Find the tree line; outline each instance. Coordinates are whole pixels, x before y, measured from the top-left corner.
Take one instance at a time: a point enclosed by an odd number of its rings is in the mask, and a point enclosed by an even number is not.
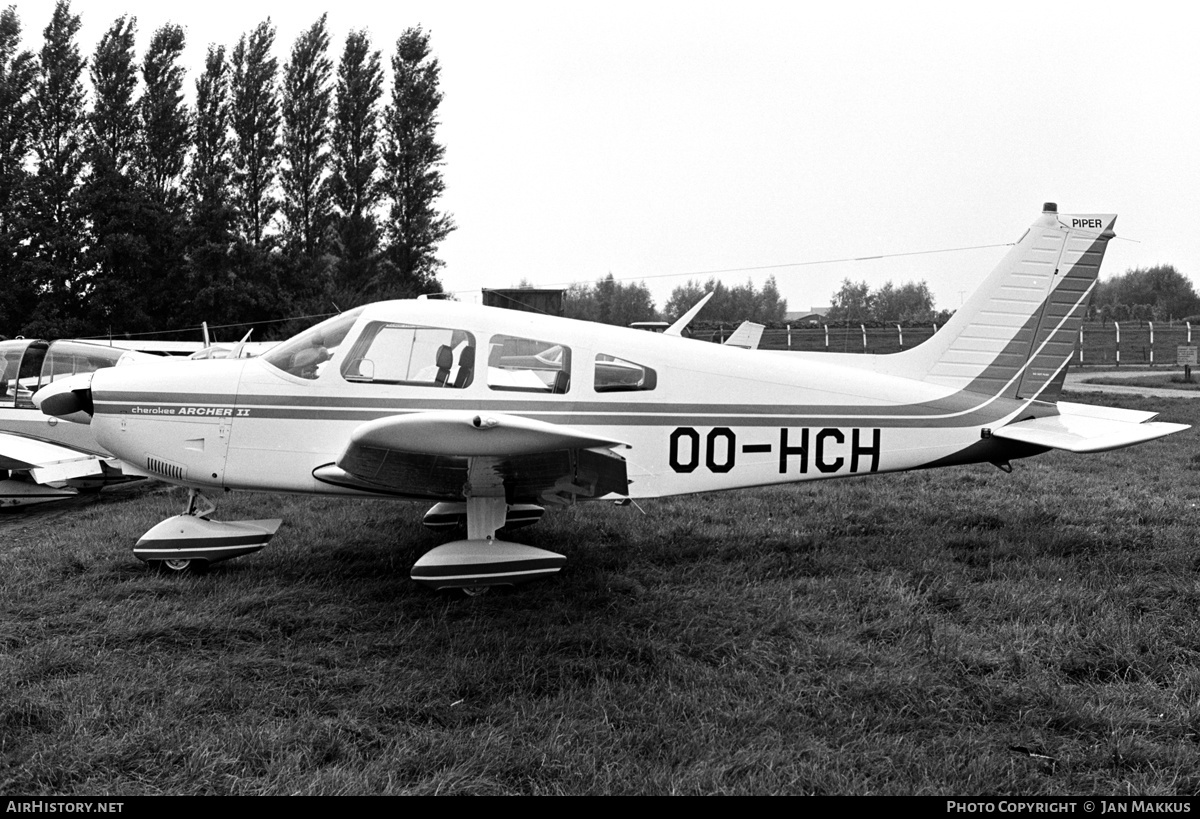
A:
[[[1089,305],[1089,321],[1200,321],[1200,299],[1191,280],[1171,265],[1158,265],[1147,268],[1134,268],[1110,279],[1098,281]],[[944,324],[953,311],[936,309],[932,295],[925,281],[894,286],[890,281],[873,290],[865,281],[855,282],[845,279],[838,291],[833,294],[826,322],[832,324]]]
[[[1109,280],[1099,282],[1089,307],[1090,319],[1097,321],[1156,321],[1165,322],[1185,320],[1200,321],[1200,299],[1191,280],[1178,271],[1173,265],[1166,264],[1145,268],[1134,268]]]
[[[579,283],[571,285],[564,295],[564,313],[566,317],[623,326],[636,322],[662,320],[674,322],[708,293],[714,294],[697,318],[696,325],[734,323],[749,320],[764,324],[782,323],[788,303],[780,295],[774,277],[769,278],[760,289],[751,281],[731,287],[714,278],[701,282],[689,279],[685,284],[674,288],[668,301],[661,311],[656,308],[652,295],[644,282],[620,282],[611,273],[593,283]],[[518,286],[530,286],[524,281]]]
[[[210,44],[190,102],[186,101],[183,27],[169,23],[155,31],[139,60],[135,47],[136,19],[122,16],[111,24],[88,59],[77,42],[81,22],[67,0],[57,0],[38,53],[21,49],[21,23],[13,6],[0,12],[0,332],[10,335],[71,336],[158,331],[171,327],[264,322],[343,309],[368,301],[441,292],[437,246],[455,227],[452,217],[438,210],[445,148],[436,141],[440,67],[420,26],[405,30],[394,45],[386,87],[383,58],[364,30],[348,34],[335,68],[325,15],[299,35],[281,67],[276,55],[276,31],[269,18],[227,46]]]
[[[619,282],[611,274],[595,282],[571,285],[564,297],[564,314],[568,317],[626,326],[635,321],[676,320],[708,293],[715,293],[696,321],[696,325],[734,324],[746,320],[777,326],[783,324],[787,303],[780,296],[774,277],[769,277],[760,290],[751,283],[730,287],[712,277],[703,283],[693,280],[675,288],[661,311],[656,308],[651,293],[643,282]],[[1131,269],[1118,276],[1098,282],[1089,307],[1090,321],[1177,321],[1187,319],[1200,324],[1200,300],[1190,279],[1169,264]],[[938,309],[926,281],[896,284],[890,281],[873,289],[866,281],[855,282],[845,279],[831,298],[831,306],[825,318],[825,324],[910,325],[943,325],[954,311]]]
[[[866,281],[854,282],[847,278],[831,298],[831,306],[825,318],[828,324],[943,324],[953,312],[948,310],[936,311],[933,296],[926,282],[908,283],[897,286],[890,281],[873,290]]]

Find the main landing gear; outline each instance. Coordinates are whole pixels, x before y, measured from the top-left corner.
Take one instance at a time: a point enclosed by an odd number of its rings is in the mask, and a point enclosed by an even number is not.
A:
[[[495,532],[506,525],[508,519],[515,516],[523,522],[533,523],[540,518],[542,510],[535,506],[509,506],[503,496],[492,497],[469,497],[465,504],[437,504],[426,516],[427,523],[432,516],[443,527],[447,518],[461,514],[465,514],[467,526],[467,539],[454,541],[435,548],[421,557],[411,571],[412,580],[435,589],[461,589],[471,597],[484,593],[492,586],[514,585],[557,573],[567,560],[563,555],[533,547],[495,539]]]
[[[134,547],[135,556],[165,571],[173,573],[197,573],[206,570],[210,564],[258,551],[272,538],[281,524],[281,519],[222,522],[209,519],[209,515],[215,511],[215,506],[205,495],[190,489],[188,500],[184,513],[164,520],[144,534]]]

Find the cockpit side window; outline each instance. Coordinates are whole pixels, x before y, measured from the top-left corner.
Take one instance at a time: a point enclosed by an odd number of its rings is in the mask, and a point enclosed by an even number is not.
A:
[[[314,380],[322,373],[324,363],[332,357],[347,335],[364,308],[360,307],[327,320],[307,330],[271,349],[261,358],[281,370],[297,377]]]
[[[598,354],[595,360],[594,387],[596,392],[613,392],[646,391],[655,389],[657,382],[657,373],[652,368],[610,355]]]
[[[568,392],[571,378],[571,348],[554,342],[503,335],[496,335],[490,340],[488,362],[488,384],[491,389],[501,391],[535,392],[561,394]]]
[[[417,326],[391,322],[373,322],[366,327],[342,363],[341,374],[347,381],[442,388],[465,388],[472,382],[475,362],[475,340],[472,334],[461,329]]]

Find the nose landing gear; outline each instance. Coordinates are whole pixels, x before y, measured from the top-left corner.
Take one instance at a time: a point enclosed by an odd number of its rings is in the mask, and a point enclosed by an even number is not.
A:
[[[166,571],[179,574],[204,572],[210,564],[258,551],[270,541],[282,523],[281,519],[222,522],[209,519],[216,507],[205,495],[191,489],[184,513],[164,520],[145,533],[133,548],[135,556]]]

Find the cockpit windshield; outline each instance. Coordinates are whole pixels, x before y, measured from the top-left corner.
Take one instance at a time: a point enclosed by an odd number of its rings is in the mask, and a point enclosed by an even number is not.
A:
[[[360,307],[329,319],[295,336],[270,350],[262,358],[272,365],[292,375],[311,380],[317,379],[323,369],[323,364],[333,356],[364,308]]]

